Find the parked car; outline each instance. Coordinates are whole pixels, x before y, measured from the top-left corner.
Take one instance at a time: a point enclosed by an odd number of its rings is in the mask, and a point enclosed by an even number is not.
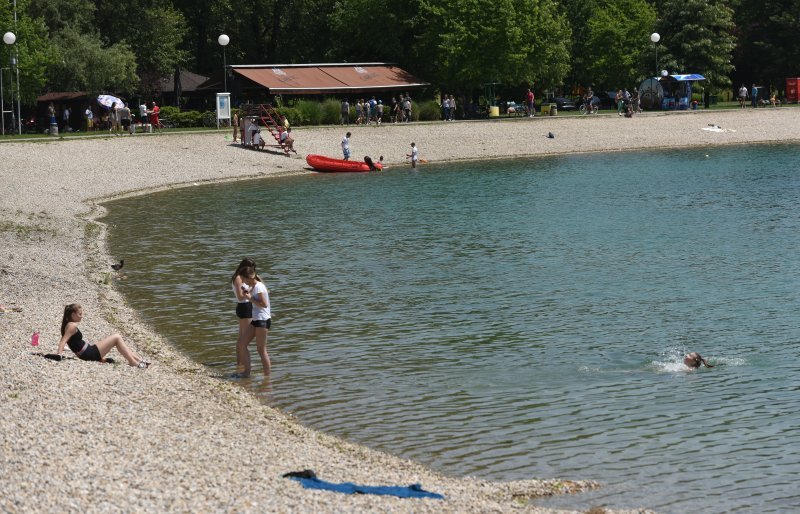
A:
[[[593,103],[597,105],[602,109],[616,109],[615,96],[616,98],[616,91],[599,91],[593,99]]]
[[[513,115],[519,116],[523,116],[527,114],[527,108],[522,104],[516,103],[513,101],[507,101],[506,104],[506,112],[509,117]]]
[[[548,103],[555,103],[559,111],[573,111],[577,109],[575,103],[571,100],[567,98],[563,97],[556,97]]]

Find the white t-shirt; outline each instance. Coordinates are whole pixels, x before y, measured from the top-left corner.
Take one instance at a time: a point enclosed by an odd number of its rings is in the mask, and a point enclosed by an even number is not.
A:
[[[415,146],[413,147],[412,148],[411,154],[411,158],[413,161],[417,161],[418,159],[418,148],[419,147]]]
[[[252,296],[255,301],[256,297],[260,300],[259,296],[262,292],[267,304],[267,307],[262,307],[252,300],[252,304],[253,309],[252,316],[252,320],[267,320],[271,318],[270,305],[268,291],[265,285],[261,282],[256,282],[256,283],[252,290]]]
[[[342,140],[341,145],[343,150],[349,150],[349,139],[346,137],[345,136]]]

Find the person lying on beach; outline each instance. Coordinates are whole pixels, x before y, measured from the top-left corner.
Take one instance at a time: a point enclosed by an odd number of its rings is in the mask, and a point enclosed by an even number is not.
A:
[[[83,310],[80,304],[70,304],[65,306],[61,328],[62,337],[58,345],[57,355],[63,356],[64,347],[68,346],[80,360],[106,362],[105,358],[112,348],[116,348],[128,362],[132,366],[144,369],[150,366],[150,363],[145,361],[130,349],[118,333],[100,340],[96,345],[91,345],[85,342],[81,333],[77,326],[83,318]]]
[[[699,368],[702,364],[709,368],[715,367],[709,364],[698,352],[691,352],[684,357],[684,364],[688,367],[694,369]]]

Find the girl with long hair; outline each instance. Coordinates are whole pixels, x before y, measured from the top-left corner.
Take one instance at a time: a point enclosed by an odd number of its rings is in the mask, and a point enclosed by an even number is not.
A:
[[[130,349],[119,334],[114,334],[103,339],[95,345],[86,343],[77,325],[83,320],[83,308],[78,304],[70,304],[65,307],[61,327],[61,338],[59,342],[57,354],[62,357],[66,345],[82,360],[106,362],[106,355],[115,347],[130,365],[143,369],[149,367],[150,363],[145,361]]]
[[[251,269],[255,270],[256,264],[254,260],[249,258],[243,258],[231,279],[231,285],[237,301],[236,312],[239,326],[236,349],[237,367],[237,371],[232,376],[232,378],[243,378],[249,375],[249,365],[246,375],[244,363],[247,352],[246,345],[254,338],[254,327],[250,324],[252,317],[253,308],[249,298],[244,293],[250,288],[245,282],[243,274],[246,270]],[[249,353],[247,356],[249,362]]]

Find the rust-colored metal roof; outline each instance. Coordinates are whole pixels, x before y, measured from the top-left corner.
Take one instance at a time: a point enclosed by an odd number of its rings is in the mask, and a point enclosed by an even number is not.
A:
[[[67,101],[89,99],[89,92],[49,92],[37,97],[37,102],[63,102]]]
[[[362,64],[267,65],[261,66],[231,66],[234,72],[266,88],[273,94],[306,94],[344,92],[354,92],[362,90],[398,90],[430,85],[421,81],[409,73],[391,64],[377,63]]]

